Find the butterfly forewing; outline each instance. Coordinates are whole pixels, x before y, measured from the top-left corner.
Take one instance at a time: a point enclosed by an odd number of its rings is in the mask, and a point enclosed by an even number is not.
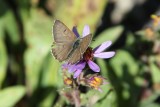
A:
[[[67,59],[70,52],[72,51],[73,47],[74,46],[72,46],[74,42],[75,42],[77,38],[71,30],[60,21],[58,20],[56,20],[53,26],[53,32],[54,42],[54,46],[51,51],[52,51],[53,57],[54,55],[56,59],[60,61],[63,61]]]
[[[82,40],[80,44],[80,47],[82,54],[84,53],[90,44],[92,39],[92,34],[90,34],[82,38]]]
[[[60,21],[58,20],[56,20],[53,26],[53,33],[54,41],[57,43],[71,43],[75,42],[75,41],[77,38],[71,30],[65,25]]]
[[[90,34],[88,35],[83,38],[82,39],[80,42],[79,46],[76,48],[68,60],[69,63],[73,64],[81,60],[83,57],[84,52],[85,52],[89,45],[92,39],[92,35]]]

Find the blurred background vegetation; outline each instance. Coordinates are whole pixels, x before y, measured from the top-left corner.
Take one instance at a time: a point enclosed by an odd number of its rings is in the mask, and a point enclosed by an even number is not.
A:
[[[94,47],[105,41],[110,40],[114,43],[110,49],[108,49],[117,51],[115,57],[108,60],[95,60],[101,68],[101,75],[107,78],[110,84],[102,86],[103,92],[101,93],[95,90],[82,92],[81,97],[82,105],[91,105],[94,107],[160,107],[160,37],[159,33],[160,29],[160,17],[154,15],[160,15],[160,0],[0,0],[0,107],[63,107],[73,107],[60,93],[63,88],[63,80],[61,72],[61,64],[53,58],[50,53],[51,45],[53,41],[52,32],[53,20],[58,19],[65,23],[71,30],[74,25],[77,25],[80,33],[81,33],[84,25],[87,24],[91,27],[91,31],[94,36],[91,46]]]

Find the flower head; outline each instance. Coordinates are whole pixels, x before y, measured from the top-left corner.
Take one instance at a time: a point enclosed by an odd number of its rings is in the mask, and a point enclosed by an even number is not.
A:
[[[88,78],[90,79],[87,80],[87,84],[92,88],[93,88],[102,92],[101,88],[99,87],[102,85],[106,84],[105,80],[106,79],[101,76],[95,75],[92,76]]]
[[[89,47],[84,54],[84,59],[86,63],[87,61],[87,63],[92,70],[96,72],[99,72],[100,70],[99,66],[95,63],[93,61],[94,58],[101,58],[105,59],[113,57],[115,54],[115,52],[113,51],[107,52],[103,52],[105,49],[109,47],[112,43],[111,41],[106,41],[108,42],[105,42],[100,45],[92,50],[93,49]]]
[[[72,85],[73,81],[71,78],[67,77],[65,78],[64,78],[63,82],[64,80],[64,84],[68,85]]]
[[[153,18],[153,23],[154,27],[157,27],[160,23],[160,16],[155,15],[151,15],[152,20]]]
[[[148,39],[154,39],[155,32],[154,31],[152,28],[146,28],[145,31],[145,33]]]
[[[83,55],[83,59],[77,63],[73,65],[69,65],[68,63],[68,66],[67,66],[69,70],[69,72],[74,72],[74,78],[77,78],[85,67],[86,65],[87,63],[90,68],[91,69],[95,72],[100,72],[100,68],[97,64],[93,62],[94,58],[101,58],[105,59],[113,57],[115,54],[115,52],[113,51],[107,52],[103,52],[105,49],[109,47],[112,43],[111,41],[107,41],[105,42],[93,49],[89,47],[88,48],[84,54]],[[90,34],[90,30],[88,25],[85,25],[84,30],[83,28],[83,33],[82,37],[84,37],[89,34]],[[77,31],[76,27],[73,27],[73,31],[78,38],[79,36],[79,35]],[[62,65],[65,66],[67,65]]]

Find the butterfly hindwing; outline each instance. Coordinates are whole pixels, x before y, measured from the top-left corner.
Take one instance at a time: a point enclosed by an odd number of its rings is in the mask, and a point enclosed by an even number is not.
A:
[[[90,34],[86,35],[85,37],[83,37],[81,42],[80,43],[80,47],[82,54],[84,53],[90,44],[92,40],[92,34]]]
[[[71,44],[56,44],[54,48],[53,47],[51,51],[53,55],[54,57],[55,55],[55,58],[61,62],[62,61],[66,60],[68,57],[69,53],[71,50],[70,46],[71,47],[72,47]]]

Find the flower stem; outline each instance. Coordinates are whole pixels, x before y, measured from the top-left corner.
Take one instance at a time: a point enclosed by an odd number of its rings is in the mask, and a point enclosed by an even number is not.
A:
[[[80,95],[79,91],[75,89],[74,91],[73,89],[72,96],[74,100],[75,106],[76,107],[80,107]]]

